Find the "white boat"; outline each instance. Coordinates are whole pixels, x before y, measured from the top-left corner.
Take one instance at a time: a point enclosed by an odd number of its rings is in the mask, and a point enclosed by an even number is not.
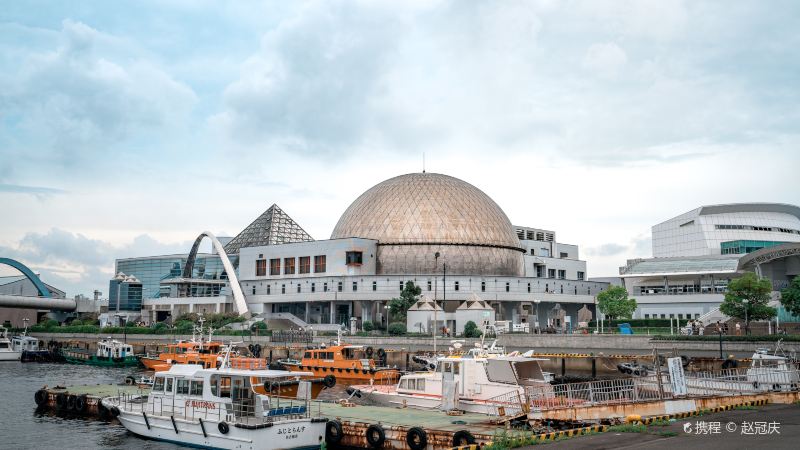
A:
[[[553,375],[542,371],[540,361],[547,360],[520,356],[501,355],[494,352],[488,353],[483,349],[473,349],[466,355],[438,357],[434,371],[404,374],[396,385],[356,385],[351,387],[359,391],[363,399],[378,404],[423,409],[462,410],[468,412],[497,415],[498,406],[508,409],[521,408],[525,403],[525,386],[541,386],[548,390]]]
[[[325,435],[326,419],[312,413],[310,399],[310,383],[298,379],[312,374],[285,371],[232,369],[225,363],[222,368],[206,369],[199,365],[181,364],[174,365],[167,371],[156,373],[151,391],[146,397],[123,395],[106,399],[102,402],[120,421],[124,427],[134,434],[147,438],[203,448],[264,450],[293,449],[318,449]],[[265,386],[288,381],[298,382],[297,396],[293,398],[265,395]]]
[[[8,337],[8,330],[4,327],[0,326],[0,361],[19,361],[21,358],[22,351],[14,349],[12,342]]]

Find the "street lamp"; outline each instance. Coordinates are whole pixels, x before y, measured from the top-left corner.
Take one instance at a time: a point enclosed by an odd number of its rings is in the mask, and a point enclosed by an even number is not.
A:
[[[749,335],[749,330],[748,309],[749,303],[748,299],[744,299],[743,301],[745,310],[745,327],[746,335]]]
[[[384,305],[384,306],[386,321],[386,330],[387,336],[389,333],[389,305],[388,303]]]
[[[437,329],[438,325],[437,314],[437,298],[438,282],[438,278],[436,273],[438,268],[438,258],[442,255],[437,251],[434,256],[435,257],[434,280],[434,323],[432,328],[433,338],[433,346],[434,356],[437,352]]]
[[[538,335],[540,328],[539,307],[539,305],[541,301],[540,299],[534,299],[534,302],[536,306],[536,324],[535,331]]]

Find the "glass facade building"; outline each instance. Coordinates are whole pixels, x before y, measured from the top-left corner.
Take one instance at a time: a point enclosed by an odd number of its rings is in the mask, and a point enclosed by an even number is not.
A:
[[[169,286],[160,286],[161,281],[170,278],[181,278],[188,254],[122,259],[116,261],[115,273],[123,272],[124,274],[136,277],[142,283],[142,298],[156,298],[169,295]],[[193,267],[192,279],[200,279],[213,280],[218,279],[227,280],[227,275],[218,255],[210,254],[198,254]],[[111,293],[116,296],[116,286]]]
[[[750,240],[735,240],[733,241],[721,242],[721,254],[746,254],[764,248],[782,244],[786,242],[774,241]]]
[[[109,311],[117,311],[117,299],[119,295],[119,311],[131,311],[140,312],[142,305],[142,283],[112,279],[109,284]]]

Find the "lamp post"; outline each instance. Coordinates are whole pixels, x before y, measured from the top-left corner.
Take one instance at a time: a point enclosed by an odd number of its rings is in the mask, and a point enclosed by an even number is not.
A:
[[[388,302],[384,307],[386,319],[386,330],[387,336],[389,333],[389,316],[390,310],[389,312],[389,307]]]
[[[539,305],[541,301],[540,299],[534,299],[534,302],[536,306],[536,323],[535,330],[536,334],[539,334],[540,326],[539,309]]]
[[[438,269],[438,259],[440,256],[440,252],[435,252],[434,257],[435,257],[434,280],[434,323],[432,328],[433,338],[433,346],[434,356],[437,352],[437,329],[438,325],[437,314],[437,301],[438,279],[436,273]]]
[[[747,298],[743,300],[745,312],[745,331],[746,335],[749,335],[749,327],[748,312],[749,302]]]

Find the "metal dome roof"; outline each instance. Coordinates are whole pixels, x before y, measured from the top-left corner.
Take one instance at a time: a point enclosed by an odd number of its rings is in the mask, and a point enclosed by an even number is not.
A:
[[[431,173],[412,173],[391,178],[378,184],[365,192],[353,202],[341,217],[333,231],[330,239],[358,237],[378,240],[380,245],[395,244],[460,244],[520,249],[520,243],[509,219],[499,206],[481,190],[466,182],[447,175]]]

